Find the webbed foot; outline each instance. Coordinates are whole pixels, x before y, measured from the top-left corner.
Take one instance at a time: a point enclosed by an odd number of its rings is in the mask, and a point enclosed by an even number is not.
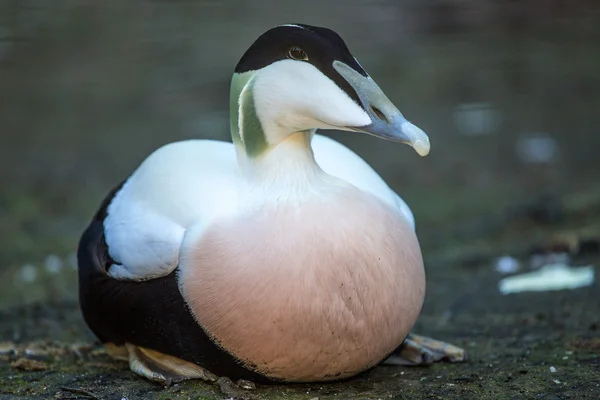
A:
[[[415,334],[410,333],[399,348],[387,359],[383,362],[386,364],[399,365],[425,365],[440,361],[457,362],[463,362],[467,358],[465,350],[451,344]]]
[[[219,377],[207,370],[193,363],[156,351],[128,343],[124,346],[116,346],[108,342],[105,347],[109,355],[114,358],[128,361],[130,369],[137,374],[159,384],[166,386],[186,380],[195,379],[199,379],[211,383],[215,383],[223,394],[231,398],[240,399],[251,399],[254,397],[246,391],[257,388],[252,382],[244,380],[239,380],[235,383],[226,377]]]
[[[189,379],[200,379],[209,382],[213,382],[217,381],[218,377],[207,370],[197,365],[163,353],[127,343],[126,346],[129,356],[129,365],[131,370],[139,375],[148,379],[166,386]]]

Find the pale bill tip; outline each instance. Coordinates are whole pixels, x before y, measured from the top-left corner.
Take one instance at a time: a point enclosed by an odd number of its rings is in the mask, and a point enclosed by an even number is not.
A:
[[[416,140],[412,145],[416,152],[421,156],[426,156],[429,154],[430,150],[430,145],[428,141],[427,142],[422,140]]]
[[[402,124],[402,129],[404,133],[410,140],[410,144],[414,149],[420,156],[425,156],[429,154],[430,150],[430,144],[429,139],[426,133],[421,129],[415,125],[407,121]]]

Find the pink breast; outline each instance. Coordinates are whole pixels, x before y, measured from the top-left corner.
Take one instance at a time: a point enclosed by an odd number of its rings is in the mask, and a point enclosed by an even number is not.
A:
[[[180,273],[181,290],[197,320],[222,347],[255,370],[268,376],[289,381],[314,381],[340,378],[356,374],[374,365],[398,346],[409,332],[420,313],[425,293],[425,277],[419,244],[413,230],[398,214],[376,199],[357,190],[347,190],[332,202],[309,201],[300,206],[280,204],[263,207],[260,211],[212,226],[191,250],[181,256]]]

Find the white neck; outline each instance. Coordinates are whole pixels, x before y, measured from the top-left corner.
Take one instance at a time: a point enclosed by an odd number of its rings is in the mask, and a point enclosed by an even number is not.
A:
[[[278,144],[271,146],[259,156],[254,158],[245,158],[243,168],[246,179],[254,184],[263,184],[272,181],[276,184],[287,182],[295,181],[299,183],[305,180],[309,180],[318,174],[323,172],[315,161],[310,142],[311,142],[313,131],[294,132]]]
[[[340,185],[347,186],[344,182],[325,173],[319,166],[315,160],[310,143],[315,130],[294,133],[276,145],[272,146],[258,157],[244,159],[242,170],[251,191],[263,199],[272,199],[276,201],[286,201],[301,202],[308,198],[316,196],[324,196]]]

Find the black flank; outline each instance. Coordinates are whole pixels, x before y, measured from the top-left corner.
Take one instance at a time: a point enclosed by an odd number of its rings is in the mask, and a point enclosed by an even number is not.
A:
[[[81,238],[78,249],[79,293],[80,305],[84,319],[90,328],[103,343],[111,343],[122,345],[127,342],[178,357],[184,360],[195,363],[220,376],[226,376],[232,379],[245,379],[260,383],[269,383],[274,381],[245,367],[238,360],[215,344],[193,318],[179,290],[176,276],[177,270],[166,276],[141,282],[115,280],[106,274],[106,270],[112,263],[105,240],[103,222],[106,215],[106,209],[122,184],[110,192]]]

